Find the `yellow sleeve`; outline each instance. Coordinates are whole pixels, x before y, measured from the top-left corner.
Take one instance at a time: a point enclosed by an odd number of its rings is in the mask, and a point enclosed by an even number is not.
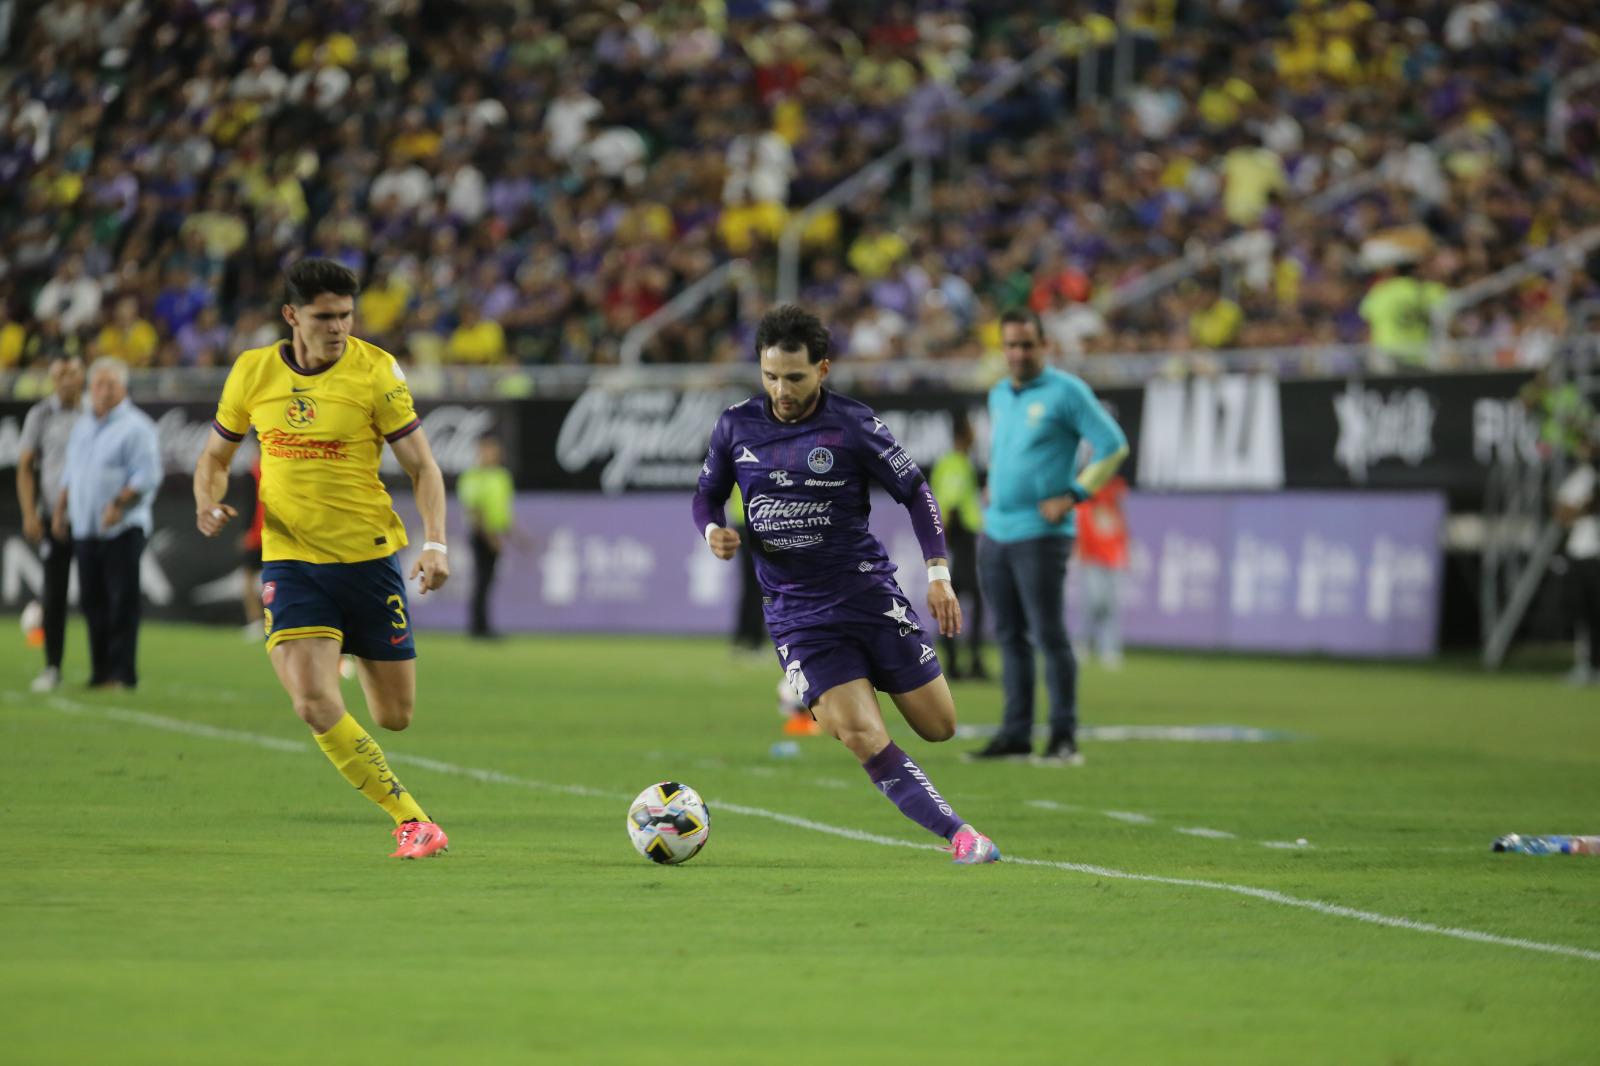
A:
[[[226,379],[213,424],[213,430],[229,441],[240,442],[250,427],[248,385],[249,372],[246,367],[247,359],[239,358],[234,363]]]
[[[374,423],[379,432],[386,440],[393,442],[410,434],[420,427],[415,405],[403,372],[395,358],[387,353],[381,353],[372,374]]]

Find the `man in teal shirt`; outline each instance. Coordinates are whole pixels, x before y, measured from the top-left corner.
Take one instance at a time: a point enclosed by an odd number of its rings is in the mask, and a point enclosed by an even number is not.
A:
[[[488,617],[488,600],[498,559],[513,524],[514,487],[511,475],[503,464],[503,451],[499,440],[490,435],[479,439],[476,465],[459,475],[456,492],[471,528],[471,543],[474,561],[474,575],[468,634],[479,639],[495,636]]]
[[[1043,654],[1050,702],[1050,738],[1041,758],[1052,762],[1081,764],[1076,738],[1076,665],[1065,623],[1065,574],[1076,530],[1073,510],[1112,477],[1128,452],[1126,437],[1083,380],[1045,364],[1050,351],[1038,316],[1026,308],[1007,311],[1001,318],[1002,345],[1011,376],[995,385],[988,397],[991,432],[988,503],[978,555],[980,585],[996,620],[996,639],[1002,654],[1004,717],[998,734],[974,758],[986,760],[1030,756],[1035,694],[1035,648]],[[1078,469],[1079,446],[1086,440],[1092,450],[1085,467]]]

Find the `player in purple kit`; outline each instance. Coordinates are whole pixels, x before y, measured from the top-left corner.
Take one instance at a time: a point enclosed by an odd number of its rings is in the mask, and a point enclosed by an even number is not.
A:
[[[874,783],[907,817],[947,840],[956,863],[987,863],[1001,858],[995,843],[961,819],[916,763],[888,737],[874,689],[887,691],[910,726],[926,741],[950,740],[956,725],[954,702],[927,633],[893,576],[896,569],[868,527],[870,486],[877,483],[908,510],[929,569],[929,609],[945,636],[960,632],[961,610],[950,583],[940,512],[922,473],[869,407],[821,387],[829,371],[830,336],[818,317],[790,304],[765,314],[755,336],[765,394],[734,404],[716,422],[693,504],[695,521],[716,557],[730,561],[740,546],[740,535],[725,526],[723,507],[736,482],[741,491],[768,627],[788,681],[824,729],[850,748]]]

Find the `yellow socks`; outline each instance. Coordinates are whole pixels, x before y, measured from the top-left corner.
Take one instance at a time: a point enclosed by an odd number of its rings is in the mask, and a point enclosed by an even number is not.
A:
[[[318,745],[344,778],[361,793],[384,809],[398,824],[408,821],[429,821],[427,816],[390,769],[381,747],[358,723],[350,714],[346,713],[327,733],[314,735]]]

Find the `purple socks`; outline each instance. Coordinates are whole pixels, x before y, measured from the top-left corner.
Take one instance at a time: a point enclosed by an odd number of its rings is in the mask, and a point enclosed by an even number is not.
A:
[[[875,785],[908,818],[941,837],[951,839],[964,823],[916,763],[891,740],[887,747],[868,760],[863,767]]]

